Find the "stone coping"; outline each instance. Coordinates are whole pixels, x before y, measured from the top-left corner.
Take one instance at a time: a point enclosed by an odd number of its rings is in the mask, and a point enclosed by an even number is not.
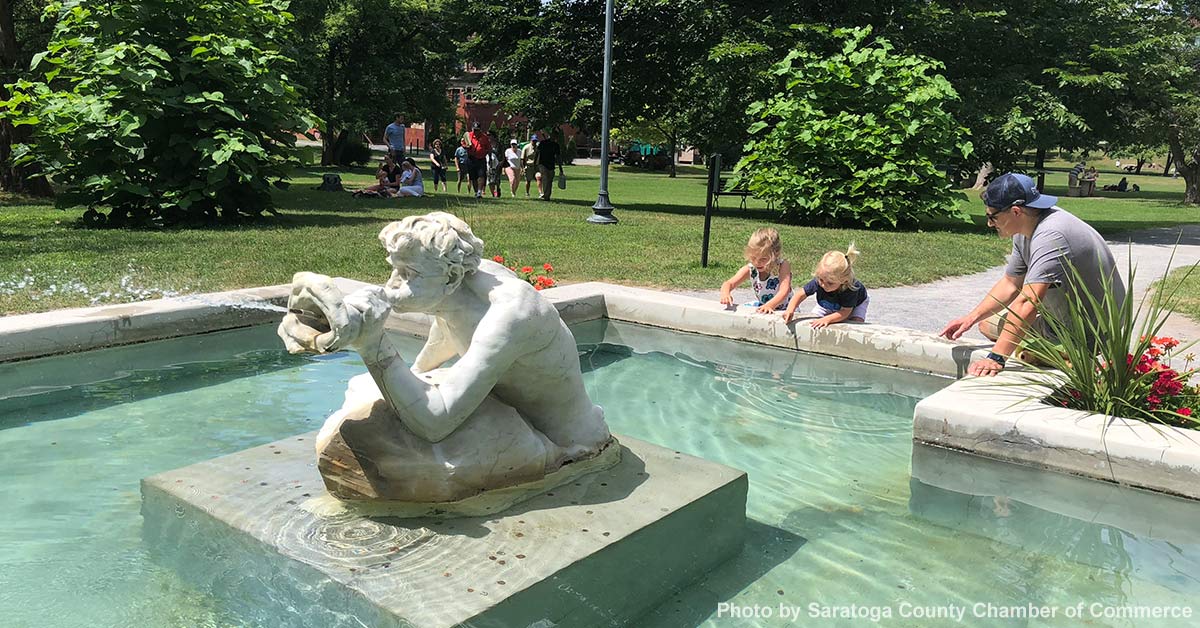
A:
[[[1184,429],[1051,406],[1040,401],[1050,390],[1036,374],[1008,370],[993,378],[965,378],[918,402],[914,414],[913,440],[984,456],[1187,497],[1200,500],[1200,431]]]
[[[815,331],[801,319],[786,326],[779,316],[758,314],[748,307],[729,308],[708,300],[675,294],[590,281],[544,291],[568,324],[604,318],[827,355],[945,376],[961,376],[977,351],[981,357],[986,347],[941,339],[931,334],[898,327],[868,324],[839,324]],[[118,305],[76,309],[0,318],[0,362],[17,360],[276,322],[290,291],[288,284],[228,292],[204,294]],[[423,336],[428,328],[428,318],[422,315],[394,315],[390,327]],[[337,283],[346,293],[368,284],[338,277]]]

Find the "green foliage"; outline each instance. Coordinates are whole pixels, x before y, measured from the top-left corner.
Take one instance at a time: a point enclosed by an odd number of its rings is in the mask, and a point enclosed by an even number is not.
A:
[[[349,142],[346,146],[341,155],[342,161],[339,165],[343,165],[348,166],[357,164],[362,165],[368,164],[372,159],[373,155],[369,146],[362,142]]]
[[[255,216],[271,208],[271,182],[286,178],[296,159],[294,131],[303,131],[312,126],[286,73],[293,65],[277,45],[291,20],[284,0],[208,0],[202,4],[185,0],[120,0],[102,3],[70,0],[49,6],[49,16],[58,20],[47,50],[35,56],[31,68],[42,80],[19,80],[0,110],[15,125],[33,125],[33,141],[17,148],[18,162],[35,162],[63,189],[62,203],[108,210],[108,223],[172,223],[184,220]],[[91,210],[87,215],[98,223],[104,217]]]
[[[1049,368],[1037,368],[1054,387],[1049,399],[1053,404],[1101,414],[1200,429],[1200,405],[1200,389],[1187,384],[1193,372],[1177,372],[1165,360],[1179,344],[1176,340],[1157,336],[1174,306],[1179,290],[1195,267],[1188,269],[1178,281],[1170,282],[1164,277],[1160,286],[1140,303],[1135,303],[1133,285],[1135,273],[1131,260],[1128,275],[1131,283],[1122,298],[1115,297],[1111,277],[1103,276],[1101,295],[1093,295],[1080,287],[1085,285],[1074,265],[1067,268],[1073,278],[1064,311],[1058,312],[1038,301],[1037,312],[1051,334],[1045,335],[1032,331],[1023,342],[1026,354]]]
[[[946,110],[946,104],[958,97],[948,81],[936,72],[941,65],[923,57],[895,54],[886,39],[868,43],[869,29],[834,30],[833,35],[842,43],[841,51],[827,57],[800,48],[792,51],[771,70],[784,84],[783,90],[765,102],[755,102],[748,111],[758,120],[748,128],[752,138],[736,168],[739,180],[758,197],[776,202],[785,220],[818,225],[859,225],[867,227],[912,227],[925,218],[958,215],[947,179],[938,165],[969,154],[972,146],[959,140],[964,131]]]
[[[305,100],[323,123],[322,138],[326,145],[321,161],[326,165],[347,162],[339,144],[348,147],[361,133],[381,134],[385,126],[393,121],[395,112],[407,116],[409,121],[430,121],[435,129],[440,122],[452,119],[453,109],[445,91],[448,78],[457,70],[455,50],[445,15],[433,4],[411,0],[291,0],[297,19],[290,37],[297,58],[305,61],[295,74],[305,93]]]

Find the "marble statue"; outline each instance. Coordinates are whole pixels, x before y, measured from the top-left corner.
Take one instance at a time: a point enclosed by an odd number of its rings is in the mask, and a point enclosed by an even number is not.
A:
[[[422,216],[411,216],[385,226],[379,236],[393,270],[388,282],[343,295],[328,276],[304,272],[294,275],[290,306],[278,332],[289,351],[324,353],[350,348],[361,354],[369,373],[351,379],[343,407],[328,418],[317,439],[318,467],[330,493],[341,500],[403,502],[429,505],[440,513],[490,493],[503,495],[475,511],[492,511],[588,472],[615,465],[620,449],[607,428],[602,408],[592,403],[584,387],[575,340],[551,303],[506,267],[481,257],[484,245],[463,221],[447,213],[437,212]],[[426,313],[433,319],[426,343],[411,365],[406,364],[385,333],[384,324],[391,313]]]

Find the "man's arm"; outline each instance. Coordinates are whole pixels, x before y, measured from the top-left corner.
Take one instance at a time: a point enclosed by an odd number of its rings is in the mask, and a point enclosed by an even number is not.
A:
[[[1002,310],[1020,294],[1023,283],[1023,276],[1015,275],[1010,275],[1006,273],[989,291],[982,301],[973,309],[968,314],[950,321],[939,334],[951,340],[956,340],[978,323],[990,316]]]
[[[1026,284],[1009,307],[1009,314],[990,353],[1007,358],[1012,355],[1037,316],[1037,303],[1045,296],[1051,284],[1043,283]],[[988,357],[974,362],[967,369],[968,374],[978,376],[994,376],[1003,369],[1004,364]]]

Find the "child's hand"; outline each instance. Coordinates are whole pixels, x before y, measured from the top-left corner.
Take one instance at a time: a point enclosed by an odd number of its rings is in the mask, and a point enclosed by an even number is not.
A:
[[[725,305],[732,305],[733,301],[732,295],[728,292],[723,290],[720,297],[720,304]]]
[[[829,325],[831,321],[829,321],[824,318],[819,318],[811,322],[811,327],[815,329],[823,328]]]
[[[757,313],[765,314],[769,314],[775,311],[775,307],[768,304],[763,304],[756,309]]]

